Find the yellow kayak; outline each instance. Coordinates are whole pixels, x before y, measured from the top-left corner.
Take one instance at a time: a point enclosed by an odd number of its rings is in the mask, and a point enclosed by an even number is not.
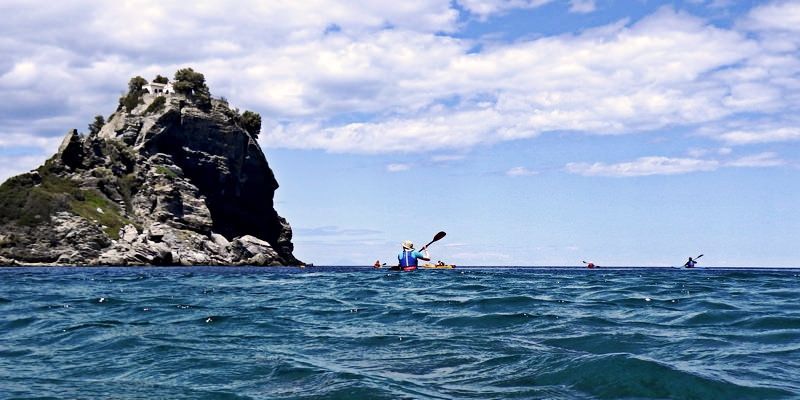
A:
[[[448,264],[440,265],[429,263],[425,263],[420,266],[421,268],[428,269],[452,269],[456,268],[456,265],[452,265]]]

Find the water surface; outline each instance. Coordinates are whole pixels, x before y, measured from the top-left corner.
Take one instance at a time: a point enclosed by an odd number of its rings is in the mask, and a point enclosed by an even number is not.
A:
[[[344,267],[295,269],[212,267],[204,268],[0,268],[0,398],[183,398],[192,399],[373,398],[498,399],[521,398],[606,398],[741,399],[800,398],[800,270],[727,270],[519,268],[474,268],[403,273]]]

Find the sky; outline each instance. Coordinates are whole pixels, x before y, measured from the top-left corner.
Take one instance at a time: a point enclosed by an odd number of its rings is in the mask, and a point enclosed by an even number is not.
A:
[[[110,115],[131,76],[171,76],[178,68],[191,67],[204,74],[213,95],[226,97],[233,105],[261,113],[263,124],[259,140],[281,186],[275,196],[277,211],[292,224],[297,257],[319,265],[371,265],[376,259],[392,263],[403,239],[422,245],[442,229],[448,236],[431,247],[431,258],[461,265],[580,265],[583,260],[602,265],[681,265],[689,256],[704,255],[705,266],[798,266],[800,255],[800,49],[800,1],[500,0],[310,1],[86,1],[57,2],[0,0],[0,180],[33,169],[55,152],[67,129],[85,130],[95,114]]]

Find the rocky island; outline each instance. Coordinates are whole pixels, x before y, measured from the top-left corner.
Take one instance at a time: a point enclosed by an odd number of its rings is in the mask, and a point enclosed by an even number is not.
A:
[[[201,73],[185,68],[176,72],[173,81],[159,75],[151,83],[140,77],[130,79],[127,93],[121,97],[116,111],[107,118],[98,115],[84,135],[73,129],[67,133],[57,153],[36,170],[9,179],[0,186],[0,265],[303,265],[293,255],[292,233],[289,223],[274,210],[273,197],[278,184],[257,140],[262,120],[257,113],[231,108],[225,99],[213,99]]]

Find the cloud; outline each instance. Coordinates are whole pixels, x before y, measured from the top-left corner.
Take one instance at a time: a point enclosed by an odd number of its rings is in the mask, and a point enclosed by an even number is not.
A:
[[[0,140],[22,143],[37,138],[61,137],[67,128],[84,129],[94,115],[112,112],[129,76],[140,75],[151,78],[189,65],[205,74],[214,94],[228,97],[236,106],[261,112],[263,121],[261,143],[268,147],[311,149],[352,153],[404,153],[411,141],[430,151],[463,151],[472,147],[566,131],[594,135],[636,134],[687,126],[688,131],[712,124],[723,125],[735,118],[743,120],[736,130],[719,131],[713,136],[733,145],[796,139],[795,126],[778,124],[754,138],[759,131],[749,116],[772,120],[800,112],[800,65],[791,36],[796,5],[784,1],[756,7],[739,25],[722,29],[701,18],[666,8],[635,22],[625,20],[585,31],[504,42],[468,38],[460,32],[459,12],[485,18],[516,9],[531,9],[549,3],[545,0],[463,1],[434,0],[396,3],[327,1],[269,3],[247,1],[231,5],[204,0],[188,8],[179,3],[146,1],[108,2],[85,0],[42,7],[29,1],[4,4],[4,14],[26,16],[3,20],[0,44],[0,97],[13,100],[0,103]],[[81,20],[87,23],[63,24],[64,20]]]
[[[726,167],[745,167],[754,168],[777,167],[787,165],[786,161],[782,159],[774,152],[764,152],[726,161],[709,159],[689,158],[673,158],[657,156],[642,157],[632,161],[608,164],[599,162],[593,163],[569,163],[565,166],[565,170],[570,173],[586,176],[620,177],[635,177],[659,175],[672,175],[712,171]],[[698,156],[707,155],[710,151],[699,149],[693,149]],[[716,152],[721,155],[730,154],[729,148],[721,148]]]
[[[394,163],[392,164],[388,164],[385,169],[389,172],[400,172],[409,170],[412,166],[409,164],[398,163]]]
[[[590,13],[595,11],[596,7],[595,0],[570,0],[570,6],[569,11],[573,13]]]
[[[4,182],[9,178],[18,174],[35,169],[44,162],[44,158],[40,156],[24,155],[26,156],[4,156],[0,157],[0,183]]]
[[[717,138],[731,145],[741,145],[776,142],[793,141],[800,140],[800,127],[786,126],[788,127],[759,127],[755,126],[750,130],[732,130],[718,135]]]
[[[580,175],[587,176],[626,177],[633,177],[657,175],[669,175],[682,174],[701,171],[712,171],[718,169],[720,165],[719,161],[687,158],[649,157],[642,157],[633,161],[613,164],[597,163],[568,163],[565,168],[567,172]]]
[[[442,163],[446,162],[459,161],[464,159],[467,157],[464,155],[457,155],[459,154],[451,155],[444,154],[440,155],[435,155],[430,158],[434,162]]]
[[[315,121],[276,123],[267,133],[264,143],[269,146],[374,153],[398,151],[404,141],[413,140],[432,150],[460,148],[533,137],[552,131],[572,131],[590,134],[624,134],[653,131],[674,126],[699,126],[745,113],[776,113],[792,106],[785,101],[789,87],[766,77],[790,74],[788,64],[778,62],[767,66],[761,59],[760,44],[739,32],[717,28],[691,16],[664,9],[631,26],[616,24],[574,35],[566,35],[488,46],[481,53],[471,53],[468,41],[451,38],[431,45],[444,47],[444,51],[432,51],[424,69],[412,74],[401,69],[366,76],[391,76],[393,81],[377,84],[386,95],[369,102],[369,118],[341,125],[328,124],[323,117]],[[404,41],[404,51],[422,54],[423,41],[411,34]],[[316,116],[325,114],[324,110],[316,110]]]
[[[781,160],[775,152],[764,152],[762,153],[742,157],[724,164],[727,166],[734,167],[754,167],[758,168],[765,167],[775,167],[785,165],[787,161]]]
[[[493,15],[504,13],[514,9],[531,9],[536,8],[551,2],[553,0],[457,0],[460,6],[471,14],[475,15],[484,20]]]
[[[537,175],[538,173],[537,171],[529,170],[528,168],[520,166],[519,166],[508,169],[505,173],[508,176],[514,177],[529,176]]]
[[[756,7],[750,11],[748,15],[744,20],[743,25],[752,30],[761,31],[779,31],[796,32],[800,33],[800,3],[793,1],[776,1]]]

